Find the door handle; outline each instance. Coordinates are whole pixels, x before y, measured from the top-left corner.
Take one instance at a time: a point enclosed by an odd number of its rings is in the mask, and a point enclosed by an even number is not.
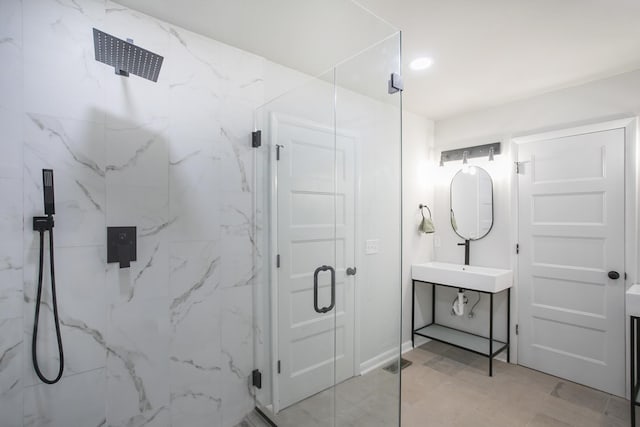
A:
[[[620,277],[620,274],[616,271],[609,271],[608,273],[608,277],[611,279],[616,280]]]
[[[335,304],[335,270],[330,266],[323,265],[323,266],[317,268],[314,273],[314,308],[317,313],[326,313],[330,311],[334,308]],[[329,306],[320,308],[318,304],[318,277],[319,273],[325,271],[330,271],[331,275],[331,302]]]

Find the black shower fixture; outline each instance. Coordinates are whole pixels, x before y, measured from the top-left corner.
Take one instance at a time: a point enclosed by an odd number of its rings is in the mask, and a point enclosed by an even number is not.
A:
[[[39,232],[39,268],[34,320],[32,339],[32,360],[35,372],[40,380],[48,384],[55,384],[61,379],[64,367],[64,358],[57,302],[54,264],[54,252],[53,233],[55,208],[54,199],[54,191],[53,170],[49,169],[42,169],[43,181],[43,188],[44,210],[46,216],[37,216],[33,217],[33,230]],[[44,272],[44,233],[49,232],[49,255],[51,291],[51,307],[53,312],[58,350],[58,373],[54,379],[49,379],[44,376],[40,369],[37,356],[37,341]]]
[[[101,31],[93,27],[95,58],[98,61],[114,67],[116,74],[123,76],[129,76],[130,73],[152,81],[156,83],[163,63],[163,57],[133,44],[132,40],[123,40]]]

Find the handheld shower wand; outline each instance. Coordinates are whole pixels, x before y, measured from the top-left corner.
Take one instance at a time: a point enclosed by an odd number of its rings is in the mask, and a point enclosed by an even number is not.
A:
[[[39,269],[37,294],[35,308],[35,315],[32,339],[32,359],[35,371],[40,380],[48,384],[56,384],[61,378],[63,373],[64,363],[64,358],[58,313],[55,283],[53,231],[54,223],[53,215],[55,214],[53,174],[53,170],[49,169],[43,169],[43,181],[44,211],[46,216],[37,216],[33,218],[33,230],[39,232]],[[44,232],[49,231],[49,241],[50,263],[52,306],[53,311],[59,356],[59,368],[57,376],[51,380],[45,377],[40,370],[37,358],[37,338],[43,281],[44,253]]]

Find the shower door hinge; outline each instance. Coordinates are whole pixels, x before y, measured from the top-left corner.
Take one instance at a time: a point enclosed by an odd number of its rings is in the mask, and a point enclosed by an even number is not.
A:
[[[519,243],[517,243],[516,246],[516,254],[519,254],[520,250]]]
[[[517,323],[515,326],[515,334],[518,335],[519,335],[519,326]]]
[[[276,144],[276,160],[279,161],[280,159],[280,154],[281,148],[285,147],[282,145]]]
[[[262,377],[261,373],[258,369],[254,369],[252,372],[252,385],[257,388],[260,389],[262,388]]]
[[[400,74],[396,73],[391,73],[390,78],[388,82],[388,93],[390,94],[394,94],[398,92],[403,91],[404,87],[402,77]]]
[[[253,132],[252,133],[252,146],[253,148],[257,148],[261,146],[261,130],[257,130]]]
[[[280,268],[280,254],[277,254],[276,257],[276,267],[279,268]]]
[[[279,359],[277,362],[277,373],[280,374],[281,372],[281,362]]]

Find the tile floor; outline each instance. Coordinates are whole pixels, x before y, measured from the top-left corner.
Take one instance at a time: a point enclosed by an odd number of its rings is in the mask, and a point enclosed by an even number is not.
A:
[[[494,377],[488,377],[488,359],[441,343],[433,341],[403,355],[413,364],[402,371],[402,427],[409,427],[516,427],[520,426],[533,427],[618,427],[629,426],[629,412],[626,400],[555,377],[522,367],[498,361],[494,362]],[[338,386],[336,390],[336,427],[393,427],[397,418],[397,392],[395,375],[379,369],[367,375],[354,378]],[[331,427],[330,392],[323,392],[309,398],[281,412],[275,420],[279,427]],[[252,415],[236,427],[270,427],[257,416]]]
[[[519,426],[538,427],[547,426],[551,427],[562,426],[589,427],[593,426],[620,427],[629,425],[628,401],[620,398],[524,367],[496,361],[494,365],[494,377],[488,377],[488,359],[438,342],[432,341],[408,353],[404,357],[412,361],[412,365],[403,371],[402,410],[403,427],[449,426],[454,427],[472,426],[513,427]]]

